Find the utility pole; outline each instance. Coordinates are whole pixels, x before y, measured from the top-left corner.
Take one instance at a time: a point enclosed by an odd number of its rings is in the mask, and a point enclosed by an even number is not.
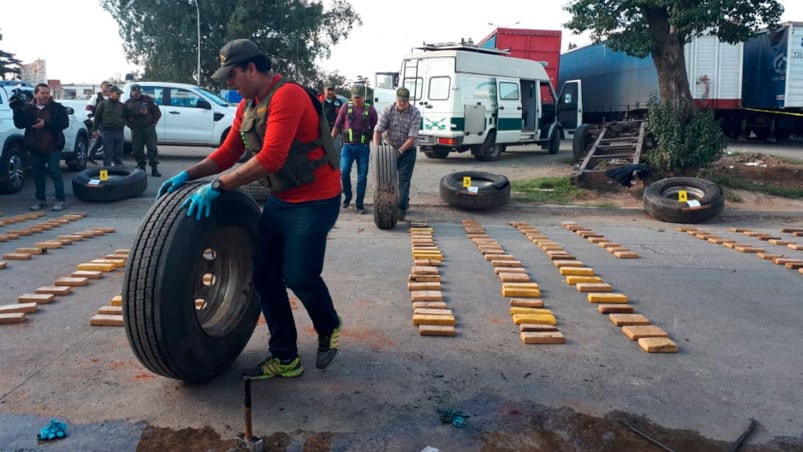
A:
[[[198,0],[194,0],[196,11],[197,37],[197,66],[196,81],[199,86],[201,83],[201,45],[200,22],[200,12],[198,2]]]

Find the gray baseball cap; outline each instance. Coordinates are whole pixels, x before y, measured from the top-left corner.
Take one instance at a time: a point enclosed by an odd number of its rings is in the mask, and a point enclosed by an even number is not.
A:
[[[247,39],[236,39],[228,43],[221,48],[219,54],[221,66],[211,77],[217,80],[225,80],[228,76],[229,71],[235,66],[253,57],[263,53],[259,51],[255,43]]]

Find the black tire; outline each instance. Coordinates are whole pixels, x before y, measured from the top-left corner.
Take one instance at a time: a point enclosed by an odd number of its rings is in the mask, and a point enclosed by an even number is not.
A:
[[[270,192],[268,188],[263,184],[261,180],[258,180],[241,186],[240,185],[239,189],[254,199],[257,203],[262,204],[269,198]]]
[[[21,142],[14,142],[8,146],[0,159],[0,193],[7,194],[11,194],[19,192],[24,187],[25,177],[26,156],[23,150]]]
[[[77,139],[73,153],[73,154],[67,162],[67,166],[70,171],[82,171],[86,169],[87,161],[87,157],[89,146],[87,136],[82,134]]]
[[[662,221],[674,223],[700,223],[718,215],[724,210],[724,194],[721,188],[713,182],[704,179],[687,177],[673,177],[656,181],[645,188],[643,195],[645,211],[654,218]],[[697,200],[700,204],[700,208],[691,208],[685,203],[678,202],[678,192],[685,189],[688,200]]]
[[[507,176],[478,171],[462,171],[444,175],[440,181],[440,196],[448,204],[455,207],[471,210],[486,210],[498,207],[508,202],[511,194],[511,185]],[[469,192],[463,185],[464,177],[471,177],[471,185],[478,188],[476,193]]]
[[[123,284],[123,316],[126,335],[134,353],[143,365],[156,374],[195,383],[207,381],[226,371],[240,354],[253,333],[260,313],[259,300],[252,283],[253,263],[260,212],[258,206],[250,197],[236,190],[225,193],[213,203],[210,217],[198,222],[179,207],[202,182],[188,184],[156,201],[147,213],[137,233],[127,262]]]
[[[474,156],[477,161],[498,161],[501,156],[503,148],[501,145],[496,144],[495,139],[495,131],[490,131],[485,140]]]
[[[399,152],[389,145],[379,145],[376,151],[374,174],[376,179],[376,186],[374,192],[374,222],[379,229],[391,229],[395,227],[398,221],[399,187],[398,171],[396,161]]]
[[[561,134],[559,129],[555,128],[551,137],[549,146],[548,151],[549,154],[556,154],[560,151],[561,138]]]
[[[592,126],[589,124],[580,124],[575,131],[572,144],[573,157],[575,162],[579,162],[584,159],[591,145],[593,144],[591,139],[590,130]]]
[[[124,166],[114,166],[85,169],[73,177],[72,182],[73,192],[75,196],[82,200],[96,202],[104,202],[115,201],[129,198],[139,195],[147,189],[147,175],[141,169]],[[108,181],[96,183],[89,182],[99,180],[100,170],[108,170]]]
[[[450,151],[447,149],[433,149],[429,149],[424,151],[425,156],[431,159],[446,159],[448,156]]]

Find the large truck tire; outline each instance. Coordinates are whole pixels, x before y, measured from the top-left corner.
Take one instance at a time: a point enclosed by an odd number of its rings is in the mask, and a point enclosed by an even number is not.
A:
[[[593,144],[591,138],[590,130],[592,126],[589,124],[580,124],[575,131],[572,143],[573,158],[575,162],[579,162],[584,159],[591,145]]]
[[[5,194],[11,194],[19,192],[24,187],[25,177],[25,154],[21,142],[14,142],[7,147],[0,157],[0,193]]]
[[[659,180],[647,186],[644,191],[643,196],[645,211],[653,217],[664,222],[679,223],[699,223],[715,217],[724,210],[724,194],[721,188],[715,183],[701,178],[683,177],[672,177]],[[680,191],[686,191],[688,200],[695,200],[700,203],[700,207],[691,207],[686,203],[678,202]]]
[[[148,211],[137,233],[127,262],[123,284],[123,316],[126,335],[135,355],[144,366],[158,375],[195,383],[207,381],[225,372],[238,357],[253,333],[260,313],[259,300],[252,282],[253,263],[260,212],[259,207],[250,197],[236,190],[224,193],[213,203],[210,217],[197,221],[179,206],[204,182],[194,182],[160,197]]]
[[[470,210],[486,210],[501,206],[509,201],[511,193],[511,184],[506,176],[479,171],[462,171],[444,175],[440,181],[440,196],[447,204],[460,208]],[[462,184],[465,177],[471,177],[471,185],[478,188],[476,193],[469,192]]]
[[[561,138],[561,134],[559,129],[555,129],[550,140],[548,151],[549,154],[556,154],[560,151]]]
[[[475,159],[479,161],[498,161],[503,150],[502,146],[496,143],[494,131],[490,131],[486,137],[486,138],[475,154]]]
[[[379,229],[393,229],[398,221],[399,187],[398,170],[396,164],[398,153],[394,148],[388,145],[377,146],[374,172],[376,184],[374,192],[374,222]]]
[[[137,196],[147,189],[147,176],[142,169],[123,166],[91,168],[80,172],[72,178],[72,186],[74,195],[80,199],[92,202],[107,202],[125,199]],[[104,181],[99,181],[99,172],[103,169],[108,170],[108,179]],[[89,181],[98,181],[96,184]]]

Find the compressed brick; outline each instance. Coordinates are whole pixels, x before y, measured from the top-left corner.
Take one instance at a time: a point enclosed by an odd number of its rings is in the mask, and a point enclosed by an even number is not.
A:
[[[637,341],[640,348],[649,353],[675,353],[679,351],[676,343],[670,339],[665,337],[658,338],[654,337],[647,338],[641,338]]]
[[[525,344],[561,344],[565,343],[565,338],[563,334],[558,331],[553,332],[521,332],[520,335],[521,341]]]
[[[420,309],[447,309],[448,307],[446,303],[442,301],[420,301],[418,302],[413,302],[412,305],[414,311]]]
[[[25,254],[35,255],[39,255],[46,254],[47,250],[45,249],[33,247],[23,247],[15,250],[16,253]]]
[[[537,315],[546,314],[552,314],[552,310],[543,308],[526,307],[512,306],[509,310],[509,315],[524,314],[539,314]]]
[[[777,265],[784,265],[789,262],[798,262],[801,260],[792,258],[784,257],[778,257],[773,259],[772,258],[772,262]]]
[[[520,332],[541,332],[558,331],[558,329],[555,325],[551,325],[530,323],[519,323]]]
[[[640,258],[639,254],[631,251],[614,251],[612,254],[616,257],[622,259],[631,259]]]
[[[497,274],[499,278],[502,282],[527,282],[532,281],[527,273],[505,272],[501,272]]]
[[[434,266],[415,266],[415,264],[412,268],[411,273],[415,275],[439,275],[438,268]]]
[[[636,325],[647,325],[650,323],[648,318],[640,314],[617,313],[609,314],[609,318],[613,324],[617,326]]]
[[[420,301],[443,301],[443,296],[441,291],[419,290],[421,291],[416,291],[410,292],[411,296],[411,301],[415,302]]]
[[[423,258],[413,259],[413,265],[415,266],[432,267],[437,267],[441,266],[441,262],[438,260],[434,260]]]
[[[795,243],[795,242],[778,238],[774,238],[776,239],[769,239],[768,241],[770,244],[784,246]]]
[[[111,315],[97,314],[92,316],[90,320],[90,325],[95,326],[124,326],[123,315]]]
[[[438,291],[442,290],[442,284],[439,282],[408,282],[407,286],[409,291],[426,290],[438,290]]]
[[[35,289],[35,293],[42,294],[51,294],[60,296],[61,295],[67,295],[71,293],[72,289],[70,286],[43,286]]]
[[[581,282],[574,285],[579,292],[611,292],[615,289],[610,284],[606,283],[599,283]]]
[[[452,325],[440,325],[422,324],[418,326],[418,331],[421,336],[444,336],[449,337],[455,335],[455,327]]]
[[[598,236],[600,237],[588,237],[587,240],[592,243],[594,244],[598,244],[607,242],[609,240],[603,236]]]
[[[520,273],[527,274],[527,270],[522,267],[494,267],[494,273],[498,275],[498,274],[503,273]]]
[[[797,261],[793,262],[788,262],[784,264],[785,267],[789,269],[799,269],[803,268],[803,261]]]
[[[543,300],[539,298],[510,298],[510,307],[521,307],[536,308],[540,308],[544,306]]]
[[[751,246],[735,246],[734,249],[740,252],[745,253],[757,253],[765,251],[763,249]]]
[[[620,293],[588,293],[587,298],[590,303],[627,303],[628,299],[627,295]]]
[[[777,258],[779,258],[784,257],[784,256],[780,254],[764,253],[757,253],[757,256],[765,260],[769,260],[771,261]]]
[[[57,241],[42,241],[34,244],[34,247],[38,248],[51,249],[57,249],[62,247],[63,245],[61,242]]]
[[[521,267],[523,266],[520,260],[492,260],[491,263],[493,267]]]
[[[98,309],[97,314],[106,315],[122,315],[122,307],[120,306],[102,306],[102,307]]]
[[[634,310],[633,306],[628,304],[599,304],[597,308],[599,312],[604,314],[619,313],[632,313]]]
[[[410,274],[408,280],[415,282],[437,282],[441,281],[441,275],[422,275]]]
[[[15,313],[4,313],[0,314],[0,324],[6,324],[21,323],[25,321],[25,313],[21,312]]]
[[[548,314],[512,314],[513,321],[517,326],[523,323],[556,325],[556,320],[554,315]]]
[[[597,276],[575,276],[571,275],[566,277],[566,283],[570,285],[574,285],[580,283],[602,283],[603,281],[601,277]]]
[[[803,244],[791,243],[792,244],[788,244],[787,247],[793,250],[803,250]]]
[[[103,264],[99,263],[93,263],[89,262],[91,263],[86,263],[78,264],[77,269],[80,270],[93,270],[97,271],[110,272],[115,269],[115,265],[111,263],[107,263]]]
[[[414,314],[417,315],[453,315],[453,311],[448,308],[414,308]]]
[[[431,325],[449,325],[454,326],[456,323],[455,319],[453,315],[433,315],[413,314],[413,324],[416,325],[426,324]]]
[[[0,269],[4,269],[7,268],[7,263],[4,261],[0,261]]]
[[[84,237],[80,235],[76,234],[67,234],[65,235],[59,235],[58,234],[57,239],[61,240],[80,241],[84,239]]]
[[[784,227],[780,229],[781,232],[786,233],[803,232],[803,228]]]
[[[115,254],[129,254],[129,249],[116,249],[112,252]]]
[[[563,267],[559,269],[560,274],[565,276],[569,275],[576,276],[593,276],[596,274],[592,268],[582,267]]]
[[[513,255],[505,254],[487,254],[484,256],[486,261],[503,260],[511,261],[516,260]]]
[[[110,304],[113,306],[122,306],[122,296],[120,295],[116,295],[110,300]]]
[[[18,304],[19,303],[25,304],[28,303],[47,304],[55,300],[55,295],[47,293],[37,293],[33,294],[24,294],[17,297]]]
[[[582,261],[574,260],[554,260],[552,262],[554,266],[559,268],[570,267],[584,267],[585,265]]]
[[[89,262],[91,263],[110,264],[111,264],[116,268],[121,268],[125,267],[126,259],[94,259]]]
[[[668,334],[660,328],[654,325],[631,325],[622,327],[622,331],[626,336],[632,340],[636,340],[647,337],[668,337]]]
[[[0,314],[15,313],[35,313],[38,309],[38,303],[34,302],[27,302],[25,303],[20,303],[0,306]]]
[[[541,293],[539,287],[509,287],[506,285],[512,283],[504,283],[502,289],[502,293],[501,293],[503,297],[520,297],[537,298],[541,297]]]
[[[576,260],[576,256],[573,255],[566,252],[562,252],[558,253],[548,254],[548,256],[551,260],[555,261],[556,260]]]
[[[85,286],[89,284],[89,279],[85,277],[63,277],[57,279],[54,283],[55,286],[69,286],[74,287]]]
[[[74,271],[71,275],[72,277],[79,278],[98,279],[103,277],[103,272],[101,271],[77,270],[79,271]]]

